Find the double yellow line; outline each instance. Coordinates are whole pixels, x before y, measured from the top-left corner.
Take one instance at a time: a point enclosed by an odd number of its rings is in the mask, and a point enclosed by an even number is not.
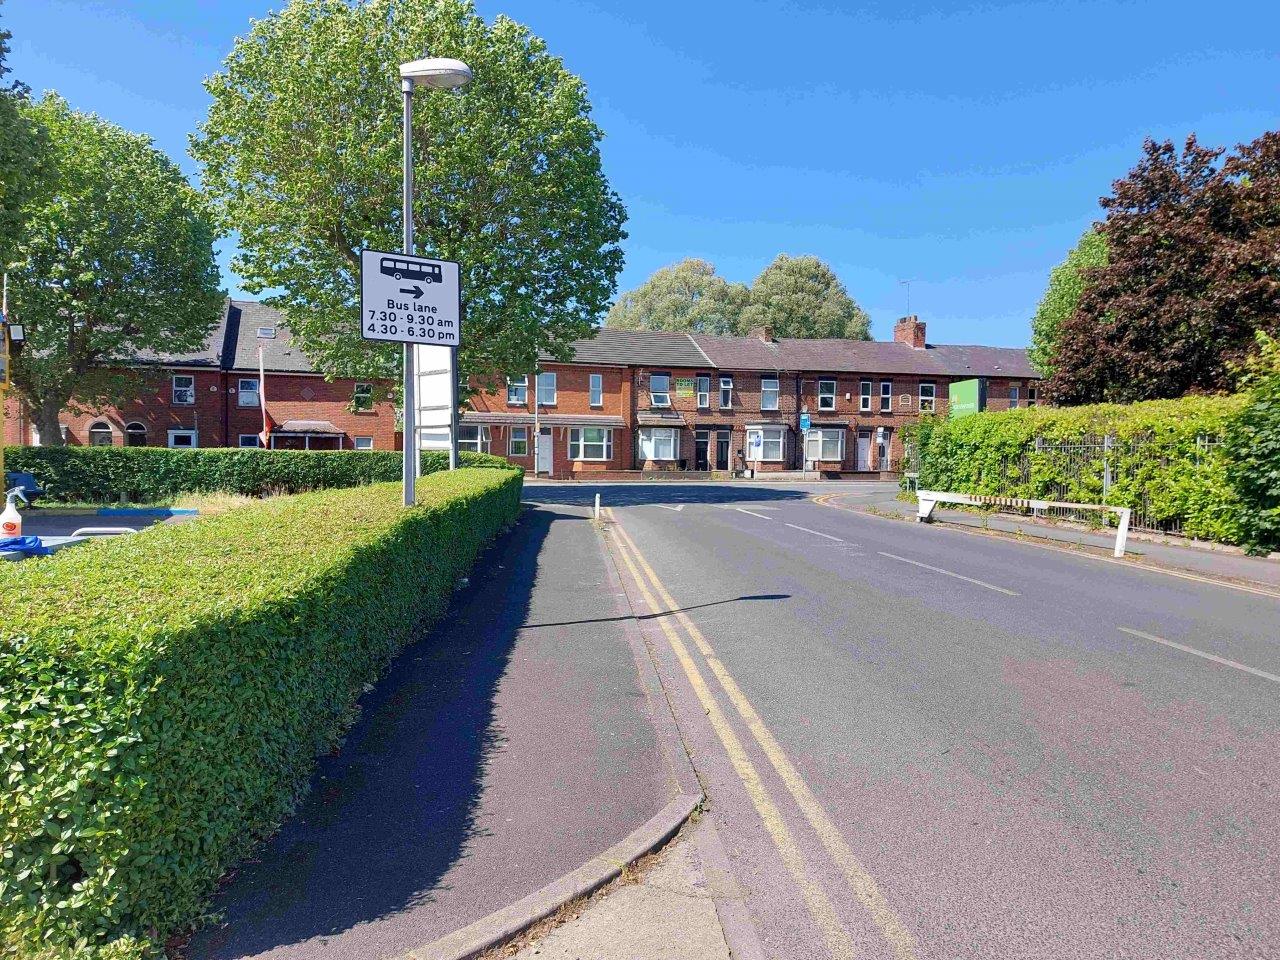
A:
[[[617,522],[611,509],[605,509],[613,544],[646,604],[654,614],[670,614],[656,618],[734,768],[826,942],[831,955],[842,960],[856,956],[852,940],[840,920],[831,899],[811,875],[794,836],[675,626],[679,626],[691,641],[814,832],[898,960],[916,960],[914,939],[798,772],[699,629],[674,600],[625,529]]]

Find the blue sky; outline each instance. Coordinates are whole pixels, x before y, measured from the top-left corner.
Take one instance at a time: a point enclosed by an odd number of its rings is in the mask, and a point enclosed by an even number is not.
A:
[[[1144,135],[1180,140],[1192,131],[1209,144],[1231,145],[1280,126],[1280,2],[1248,0],[1221,6],[1170,0],[1090,2],[758,2],[754,0],[476,0],[486,19],[504,13],[527,24],[586,81],[605,140],[605,170],[631,214],[621,290],[640,284],[654,269],[690,255],[709,259],[730,279],[749,281],[779,252],[815,254],[829,261],[873,320],[873,335],[885,339],[906,305],[902,279],[911,279],[911,308],[929,322],[930,341],[1022,345],[1049,271],[1099,212],[1096,200],[1135,162]],[[6,0],[0,18],[14,33],[12,67],[36,91],[55,87],[74,104],[149,135],[193,175],[185,140],[208,106],[200,79],[217,69],[233,38],[280,0]],[[223,250],[224,282],[235,296],[239,291]]]

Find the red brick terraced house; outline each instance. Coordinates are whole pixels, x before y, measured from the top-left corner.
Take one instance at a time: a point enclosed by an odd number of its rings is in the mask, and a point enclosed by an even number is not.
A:
[[[1036,404],[1039,378],[1023,349],[927,344],[924,323],[912,315],[896,322],[893,342],[775,339],[765,330],[745,338],[603,328],[593,337],[574,343],[569,363],[543,358],[536,373],[510,379],[503,390],[476,393],[460,417],[460,447],[501,455],[533,472],[536,435],[541,437],[536,473],[555,478],[595,478],[641,476],[662,471],[686,471],[700,475],[815,471],[824,476],[876,476],[898,470],[903,453],[901,430],[925,412],[946,415],[949,384],[977,378],[984,382],[985,409],[997,410]]]
[[[258,447],[263,423],[259,381],[259,346],[265,367],[266,409],[277,426],[271,436],[271,448],[306,450],[397,449],[399,438],[392,384],[348,379],[326,380],[297,348],[280,312],[258,302],[229,300],[204,349],[185,356],[141,356],[127,366],[147,383],[141,395],[126,404],[79,414],[65,413],[60,419],[65,442],[70,445],[201,447]],[[4,424],[6,444],[37,445],[42,441],[33,422],[16,397],[9,396]]]

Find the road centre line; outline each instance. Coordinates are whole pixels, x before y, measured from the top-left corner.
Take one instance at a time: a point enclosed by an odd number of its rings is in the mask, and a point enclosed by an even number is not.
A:
[[[1021,596],[1018,592],[1011,590],[918,561],[878,550],[878,555],[917,566],[938,573],[980,586],[1010,596]]]
[[[1280,676],[1263,671],[1232,660],[1214,655],[1198,649],[1131,628],[1121,626],[1116,628],[1124,633],[1170,647],[1259,677],[1273,682],[1280,683]]]
[[[625,529],[615,523],[619,539],[629,545],[638,562],[646,571],[656,591],[692,640],[786,787],[862,904],[892,949],[897,960],[916,960],[914,938],[889,904],[870,874],[856,857],[843,836],[725,667],[705,637],[666,589]]]
[[[840,543],[846,542],[843,539],[818,531],[788,522],[783,522],[786,526]]]
[[[840,921],[832,903],[826,894],[808,874],[800,848],[745,750],[706,683],[684,644],[667,617],[658,617],[657,621],[691,684],[697,697],[791,876],[799,888],[810,914],[821,931],[833,957],[852,960],[856,954],[852,941]],[[634,549],[637,560],[644,562],[632,543],[629,548],[620,538],[614,538],[618,551],[647,605],[654,614],[663,612],[629,554]],[[610,509],[607,513],[615,529],[621,531]]]
[[[762,519],[769,520],[774,519],[770,517],[744,508],[738,507],[734,509],[738,512],[750,515]]]

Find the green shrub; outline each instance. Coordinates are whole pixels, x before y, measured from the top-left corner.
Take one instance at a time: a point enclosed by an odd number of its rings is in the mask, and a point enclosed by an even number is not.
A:
[[[489,541],[516,519],[523,475],[517,469],[463,469],[422,478],[416,508],[403,509],[396,484],[272,499],[188,524],[165,525],[0,568],[0,954],[39,956],[78,950],[113,955],[154,950],[155,938],[192,922],[220,875],[278,825],[305,791],[316,755],[331,748],[350,721],[357,698],[393,655],[444,613],[457,581]]]
[[[1190,397],[1122,405],[1105,404],[1065,408],[1040,407],[977,414],[952,420],[928,418],[910,432],[920,456],[918,488],[990,495],[1094,503],[1103,502],[1104,456],[1102,449],[1061,450],[1062,445],[1093,443],[1111,437],[1105,457],[1113,476],[1105,500],[1112,505],[1139,507],[1156,523],[1168,527],[1177,522],[1186,536],[1232,543],[1243,542],[1240,499],[1227,482],[1227,456],[1224,446],[1211,442],[1220,439],[1244,404],[1240,397]]]
[[[1245,377],[1246,405],[1228,427],[1224,443],[1227,460],[1227,482],[1242,504],[1243,543],[1253,554],[1280,550],[1280,342],[1259,331],[1259,355],[1248,365]]]
[[[32,472],[47,492],[49,502],[112,503],[123,493],[134,503],[160,502],[187,493],[227,492],[253,496],[294,493],[395,481],[402,476],[402,453],[391,451],[297,451],[214,448],[186,450],[151,447],[6,447],[5,469]],[[460,466],[510,466],[503,458],[465,451],[460,454]],[[421,454],[423,475],[447,468],[447,452],[426,451]]]

